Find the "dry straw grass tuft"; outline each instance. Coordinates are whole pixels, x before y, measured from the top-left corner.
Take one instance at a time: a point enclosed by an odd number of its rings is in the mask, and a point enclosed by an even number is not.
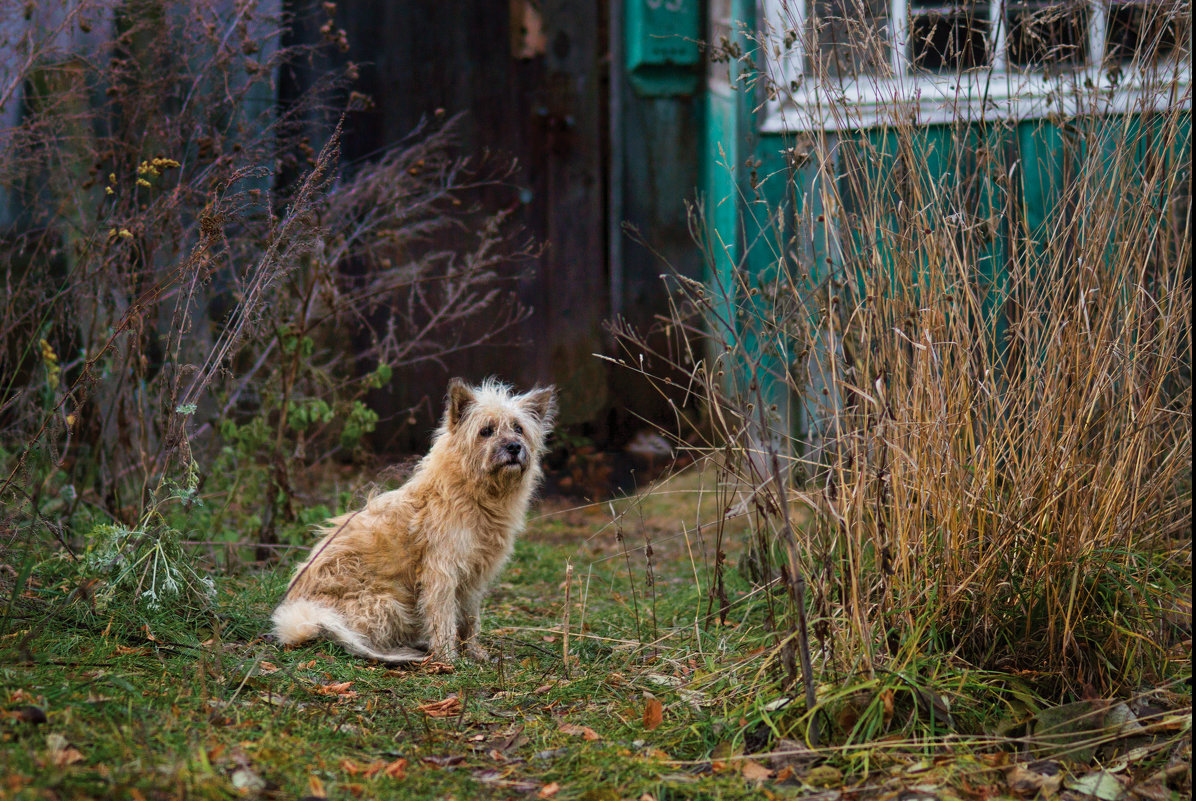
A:
[[[1137,63],[1145,81],[1139,114],[1109,114],[1110,92],[1063,81],[1070,111],[1035,119],[988,119],[982,104],[958,100],[945,126],[916,126],[894,93],[883,133],[807,133],[788,140],[788,165],[740,183],[746,257],[706,228],[700,206],[692,218],[714,279],[706,285],[672,276],[674,307],[666,326],[675,346],[654,363],[684,370],[708,412],[711,434],[702,449],[721,460],[724,479],[756,513],[762,582],[778,576],[790,589],[792,618],[776,625],[791,679],[799,678],[788,633],[803,634],[798,612],[809,611],[818,672],[841,675],[914,672],[927,656],[990,670],[1025,671],[1055,690],[1121,690],[1159,676],[1176,641],[1172,607],[1191,590],[1191,339],[1190,87]],[[638,371],[650,339],[626,328],[619,330]],[[858,109],[842,98],[817,111],[821,118],[849,121]],[[1048,197],[1046,219],[1032,219],[1028,193],[1042,189]],[[795,499],[812,511],[810,524],[792,527],[788,511]],[[1023,163],[1026,152],[1050,155],[1055,165]],[[870,77],[880,97],[893,86],[880,74]],[[809,65],[815,80],[840,80]],[[772,98],[797,88],[769,85]],[[1017,147],[1031,141],[1050,144],[1037,151]]]

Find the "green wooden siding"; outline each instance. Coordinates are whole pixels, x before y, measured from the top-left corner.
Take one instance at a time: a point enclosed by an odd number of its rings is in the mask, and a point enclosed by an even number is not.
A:
[[[987,220],[989,234],[972,240],[970,279],[983,295],[983,319],[1000,333],[1006,326],[1006,304],[1010,290],[1011,258],[1030,260],[1016,266],[1037,275],[1044,243],[1061,232],[1066,215],[1079,216],[1071,231],[1087,236],[1087,216],[1107,192],[1124,204],[1150,204],[1161,210],[1154,231],[1113,230],[1106,247],[1107,258],[1116,259],[1127,236],[1158,235],[1163,225],[1163,197],[1150,197],[1146,187],[1159,187],[1159,175],[1191,169],[1191,114],[1183,111],[1180,121],[1159,113],[1082,118],[1061,123],[1040,119],[964,125],[929,125],[901,131],[887,128],[819,135],[821,152],[832,153],[830,165],[820,165],[816,157],[791,166],[781,154],[802,139],[794,135],[757,135],[734,124],[746,100],[711,96],[708,101],[705,179],[708,223],[716,240],[735,245],[715,262],[723,281],[734,263],[741,263],[760,284],[774,279],[784,241],[796,242],[785,257],[798,260],[794,270],[812,293],[832,270],[893,270],[895,252],[917,255],[919,271],[935,270],[931,254],[921,249],[914,232],[902,231],[896,213],[870,231],[836,228],[854,212],[851,185],[854,170],[864,185],[887,187],[883,205],[895,210],[898,202],[914,194],[933,199],[963,194],[971,223]],[[767,382],[772,371],[784,369],[785,343],[755,343],[761,358],[743,366],[743,378],[759,377]],[[846,209],[824,209],[821,182],[832,174]],[[807,399],[782,399],[773,388],[771,399],[803,407],[793,419],[804,430],[814,416]],[[1001,172],[1012,170],[1012,204],[993,177]],[[935,208],[924,219],[942,223],[955,209]],[[1100,159],[1090,159],[1084,148],[1095,141],[1102,150]],[[1124,157],[1125,142],[1135,142],[1130,159]],[[734,211],[728,206],[736,188],[739,196]],[[815,396],[823,389],[814,382],[808,391]],[[903,147],[907,170],[898,170]],[[1141,220],[1141,214],[1119,216]],[[1015,236],[1021,247],[1010,247]],[[833,396],[818,401],[836,403]]]

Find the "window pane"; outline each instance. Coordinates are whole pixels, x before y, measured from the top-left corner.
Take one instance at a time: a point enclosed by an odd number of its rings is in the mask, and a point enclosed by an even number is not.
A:
[[[1180,4],[1172,2],[1130,2],[1123,0],[1114,0],[1108,8],[1106,22],[1106,58],[1111,62],[1137,61],[1141,63],[1152,63],[1159,59],[1166,58],[1176,53],[1177,43],[1186,51],[1186,43],[1189,33],[1185,24],[1191,8],[1181,8]]]
[[[886,76],[891,73],[887,0],[811,0],[808,34],[806,68],[813,75],[855,78],[862,75]]]
[[[1081,65],[1087,60],[1089,51],[1087,32],[1089,10],[1086,2],[1070,2],[1066,3],[1032,1],[1008,3],[1006,14],[1008,29],[1008,60],[1012,65],[1029,68],[1051,65]]]
[[[987,3],[966,2],[944,5],[934,0],[909,0],[910,19],[908,41],[908,57],[915,70],[953,72],[985,65],[989,60],[988,38],[990,27]]]

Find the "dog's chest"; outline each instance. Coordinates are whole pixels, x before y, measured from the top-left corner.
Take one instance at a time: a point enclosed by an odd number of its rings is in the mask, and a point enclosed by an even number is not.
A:
[[[428,545],[438,553],[428,555],[457,575],[459,580],[468,583],[488,580],[507,558],[512,548],[515,533],[514,526],[503,527],[460,526],[447,529],[438,542]]]

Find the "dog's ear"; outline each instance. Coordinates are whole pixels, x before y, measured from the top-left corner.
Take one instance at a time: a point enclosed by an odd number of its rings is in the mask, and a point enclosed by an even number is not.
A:
[[[448,385],[446,412],[448,427],[451,431],[456,427],[470,405],[475,402],[475,397],[472,389],[460,378],[452,378]]]
[[[519,404],[537,418],[542,428],[546,430],[551,429],[557,410],[557,403],[555,387],[551,386],[544,388],[536,388],[521,396],[517,399]]]

